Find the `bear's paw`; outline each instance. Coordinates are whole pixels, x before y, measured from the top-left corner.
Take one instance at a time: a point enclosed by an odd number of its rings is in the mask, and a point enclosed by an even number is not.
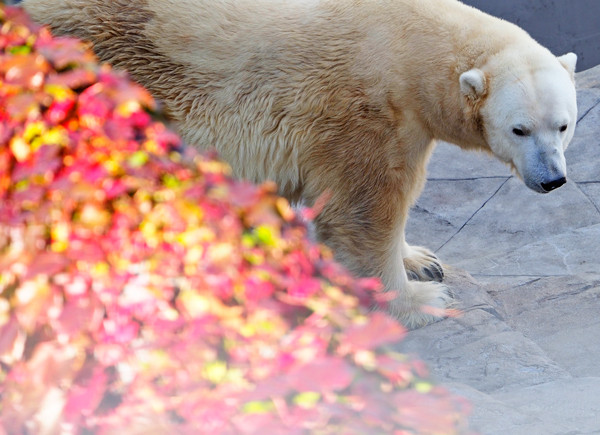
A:
[[[398,292],[397,297],[389,303],[388,310],[391,315],[396,318],[405,326],[412,329],[420,327],[440,320],[447,317],[449,308],[453,305],[454,301],[449,289],[445,285],[435,282],[408,281],[406,286]]]
[[[408,278],[413,281],[433,281],[442,282],[444,275],[443,267],[441,262],[434,253],[427,249],[419,246],[411,246],[406,243],[403,254],[403,259]]]

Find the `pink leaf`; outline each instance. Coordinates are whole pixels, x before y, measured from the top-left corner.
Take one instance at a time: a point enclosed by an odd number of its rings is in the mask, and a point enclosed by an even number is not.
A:
[[[84,382],[76,385],[71,388],[64,410],[65,416],[68,421],[75,422],[83,416],[90,415],[98,406],[106,390],[107,377],[102,366],[96,366],[91,377]]]
[[[349,386],[352,381],[353,376],[353,372],[349,365],[341,358],[326,357],[322,357],[318,359],[292,369],[288,375],[288,381],[293,388],[299,391],[330,392],[330,391],[341,390]]]
[[[102,311],[98,303],[94,298],[84,297],[72,298],[67,302],[62,311],[58,320],[57,331],[63,333],[70,337],[74,336],[85,329],[90,330],[96,329],[102,316]]]
[[[344,353],[348,351],[369,350],[374,349],[386,343],[396,342],[402,340],[406,333],[406,329],[399,323],[384,313],[377,312],[370,316],[366,324],[353,326],[349,328],[341,339],[340,347]]]
[[[307,298],[311,296],[320,290],[321,286],[321,281],[315,278],[309,277],[310,278],[305,278],[291,284],[288,289],[288,292],[290,296],[298,298]]]
[[[45,252],[38,255],[29,267],[25,276],[24,275],[24,280],[28,280],[38,275],[45,275],[51,277],[64,270],[69,263],[69,260],[60,254],[51,252]]]
[[[270,297],[274,293],[275,289],[274,285],[270,282],[256,277],[249,277],[245,282],[245,293],[248,300],[256,301]]]
[[[8,322],[0,328],[0,358],[6,356],[4,354],[13,353],[12,357],[17,357],[21,355],[14,355],[15,350],[15,346],[19,346],[19,325],[15,317],[13,315]]]

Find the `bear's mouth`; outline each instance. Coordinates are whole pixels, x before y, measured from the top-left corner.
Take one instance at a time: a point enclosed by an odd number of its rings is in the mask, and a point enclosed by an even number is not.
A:
[[[548,193],[561,187],[567,182],[564,155],[562,152],[547,152],[540,150],[529,150],[521,159],[513,160],[512,165],[514,171],[523,181],[528,188],[538,193]]]

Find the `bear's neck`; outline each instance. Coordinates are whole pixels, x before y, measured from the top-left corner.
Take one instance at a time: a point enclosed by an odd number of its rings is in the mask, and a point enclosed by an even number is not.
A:
[[[422,127],[433,138],[453,143],[463,148],[489,150],[479,109],[484,100],[473,103],[467,100],[460,91],[459,78],[462,73],[474,68],[484,69],[491,58],[523,38],[525,32],[518,27],[453,0],[398,0],[389,4],[391,10],[386,11],[387,19],[380,15],[379,19],[384,23],[388,20],[401,23],[400,28],[407,29],[400,38],[390,38],[390,55],[399,61],[395,62],[389,85],[395,87],[398,105],[403,101],[415,101]]]
[[[466,99],[460,91],[459,82],[459,73],[453,75],[451,82],[442,89],[432,83],[423,86],[424,91],[418,96],[421,119],[423,126],[433,139],[446,141],[465,149],[490,151],[486,139],[485,128],[480,109],[486,98],[473,102]]]

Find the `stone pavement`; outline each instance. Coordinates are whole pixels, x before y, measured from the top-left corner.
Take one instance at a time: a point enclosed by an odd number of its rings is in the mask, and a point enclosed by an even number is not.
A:
[[[410,217],[407,232],[408,242],[434,249],[446,266],[447,284],[456,296],[462,316],[444,320],[412,332],[399,347],[403,351],[416,353],[428,362],[435,379],[471,401],[474,406],[471,422],[472,429],[484,435],[553,435],[600,434],[600,70],[599,66],[577,74],[579,115],[575,137],[566,153],[569,183],[550,194],[541,195],[531,191],[503,165],[486,155],[465,152],[452,145],[439,144],[429,165],[429,181]]]

